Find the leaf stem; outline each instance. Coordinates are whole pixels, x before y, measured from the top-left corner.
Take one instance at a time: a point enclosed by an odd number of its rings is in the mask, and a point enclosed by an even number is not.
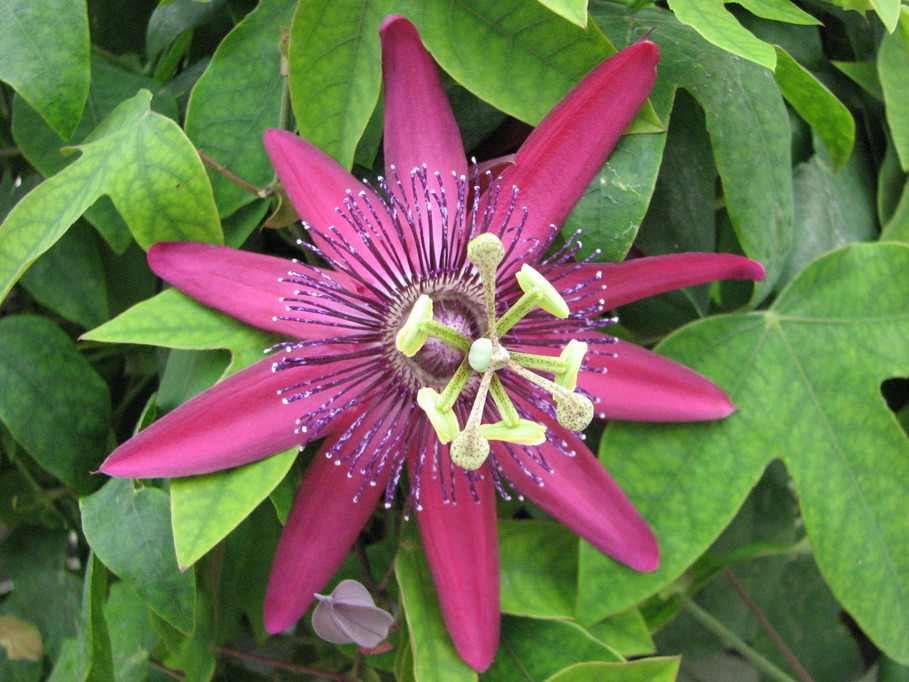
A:
[[[785,643],[759,607],[750,597],[744,587],[731,570],[726,566],[724,573],[743,602],[751,612],[777,648],[781,652],[802,682],[814,682],[812,677]]]
[[[219,652],[239,659],[262,664],[294,672],[318,676],[342,682],[357,682],[357,680],[343,673],[336,673],[320,669],[303,666],[277,661],[262,657],[237,651],[225,647],[217,646],[214,648]]]
[[[196,149],[197,153],[204,164],[211,168],[231,182],[243,189],[261,198],[268,198],[274,194],[273,188],[259,188],[251,184],[229,171],[226,166],[217,162],[202,151],[201,149]]]
[[[797,682],[755,650],[708,612],[700,607],[686,595],[679,593],[673,596],[683,609],[703,626],[713,633],[723,642],[751,661],[754,666],[773,679],[783,682]]]

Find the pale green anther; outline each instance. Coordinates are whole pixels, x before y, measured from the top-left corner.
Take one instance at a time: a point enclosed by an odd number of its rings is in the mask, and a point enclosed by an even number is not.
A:
[[[501,241],[496,235],[487,232],[479,235],[468,243],[467,252],[468,259],[479,268],[487,267],[496,268],[504,257],[505,253],[504,246]]]
[[[451,459],[456,465],[470,471],[478,469],[488,458],[490,451],[489,441],[480,433],[479,428],[466,428],[453,440],[449,451]]]
[[[482,435],[488,440],[496,440],[525,445],[541,445],[546,439],[546,427],[542,425],[526,419],[520,419],[516,425],[509,426],[503,421],[492,424],[483,424],[479,427]]]
[[[556,317],[562,319],[567,318],[570,313],[570,309],[564,299],[548,281],[538,272],[525,263],[516,275],[516,277],[523,292],[528,293],[533,289],[539,289],[542,295],[537,304],[542,308]]]
[[[572,339],[565,347],[560,355],[559,359],[565,363],[565,369],[560,372],[556,372],[554,378],[554,382],[572,392],[576,387],[579,370],[588,349],[588,343]]]
[[[433,302],[425,293],[417,299],[404,325],[399,329],[395,340],[397,349],[409,358],[415,355],[423,346],[428,336],[421,328],[422,322],[433,320]]]
[[[556,404],[556,417],[559,424],[570,430],[578,432],[586,428],[592,420],[594,412],[593,404],[588,398],[576,393],[569,393],[554,396]]]
[[[472,344],[468,356],[468,360],[471,367],[476,371],[481,373],[485,372],[492,360],[493,352],[493,345],[491,340],[485,337],[475,340]]]
[[[425,387],[417,391],[417,403],[423,409],[430,421],[441,443],[445,444],[452,441],[459,434],[459,426],[456,415],[452,409],[440,409],[441,395],[431,388]]]

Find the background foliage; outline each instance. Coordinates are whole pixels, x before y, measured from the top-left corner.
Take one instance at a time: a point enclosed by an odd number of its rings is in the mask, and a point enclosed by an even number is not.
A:
[[[619,333],[686,363],[726,388],[741,411],[721,423],[663,425],[611,423],[598,437],[600,457],[655,529],[664,555],[660,570],[641,575],[611,562],[526,502],[501,503],[503,635],[496,662],[481,680],[785,680],[909,680],[909,387],[909,5],[899,0],[628,0],[207,0],[6,0],[0,31],[0,259],[0,680],[260,680],[352,675],[365,680],[476,680],[447,639],[415,528],[390,513],[378,513],[337,579],[387,576],[382,597],[399,618],[390,653],[368,656],[318,641],[304,619],[294,632],[267,637],[260,612],[269,563],[301,469],[295,450],[234,471],[178,481],[108,481],[92,472],[119,441],[262,353],[275,339],[161,287],[145,263],[143,249],[160,240],[189,239],[290,255],[294,228],[259,227],[283,224],[260,134],[267,126],[295,129],[362,177],[380,167],[381,101],[378,26],[389,12],[412,19],[440,67],[468,149],[480,160],[510,151],[508,132],[534,123],[596,63],[648,33],[662,51],[654,96],[565,225],[608,260],[689,250],[741,252],[764,263],[769,277],[757,286],[732,283],[677,292],[621,309]],[[807,672],[789,662],[760,618],[766,618]]]

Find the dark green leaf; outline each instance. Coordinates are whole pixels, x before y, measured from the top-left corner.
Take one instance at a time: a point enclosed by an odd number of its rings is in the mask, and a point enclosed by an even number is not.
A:
[[[146,52],[149,58],[153,60],[182,34],[206,23],[223,10],[226,0],[210,0],[206,2],[200,2],[196,0],[177,0],[159,6],[153,13],[148,23],[146,31]]]
[[[117,682],[143,682],[147,677],[149,655],[157,640],[157,636],[153,628],[148,608],[136,592],[124,582],[117,582],[111,586],[109,596],[104,608],[104,612],[108,623],[116,624],[110,631],[110,636],[115,674]]]
[[[2,21],[0,21],[0,78],[14,87],[65,140],[76,130],[86,102],[90,79],[89,52],[89,27],[85,4],[66,0],[45,0],[38,2],[27,0],[8,0],[4,4]]]
[[[88,474],[97,468],[107,452],[110,414],[110,399],[107,386],[85,359],[79,354],[70,338],[50,321],[38,316],[11,316],[0,321],[0,417],[16,439],[41,466],[65,483],[80,492],[89,492],[99,483]]]
[[[180,573],[174,553],[167,494],[155,488],[135,489],[132,480],[112,479],[96,493],[80,501],[85,536],[100,560],[113,572],[135,589],[154,611],[182,632],[189,634],[194,631],[195,581],[193,570]]]
[[[671,337],[659,349],[725,387],[740,411],[722,421],[695,425],[610,425],[600,447],[602,459],[654,528],[662,547],[662,567],[647,576],[615,565],[592,551],[582,551],[579,590],[589,616],[616,611],[674,580],[711,543],[730,520],[770,460],[782,457],[795,481],[803,517],[819,568],[836,596],[875,643],[898,660],[909,660],[909,552],[902,540],[902,509],[909,505],[909,442],[883,401],[878,385],[886,378],[909,375],[909,359],[904,341],[909,331],[909,247],[897,244],[864,244],[847,246],[814,262],[782,293],[769,312],[719,317],[697,323]],[[586,599],[593,589],[600,599],[596,607]]]
[[[103,608],[107,595],[107,570],[93,554],[88,558],[83,590],[80,624],[77,641],[78,651],[78,669],[73,679],[78,681],[101,682],[114,682],[114,673],[110,638]]]
[[[592,661],[619,662],[623,660],[617,652],[597,640],[588,632],[573,622],[557,620],[539,620],[506,615],[502,620],[500,646],[493,664],[482,678],[484,682],[511,682],[515,680],[539,682],[573,664]]]
[[[40,257],[24,274],[21,281],[24,288],[43,305],[85,328],[90,328],[101,324],[109,318],[106,283],[95,233],[84,223],[78,222],[63,235],[58,242]]]
[[[755,288],[755,301],[771,291],[791,248],[793,206],[790,161],[790,125],[784,103],[770,72],[708,44],[691,29],[679,24],[669,12],[657,9],[642,10],[629,16],[626,9],[612,3],[597,3],[591,9],[601,28],[619,44],[632,41],[656,27],[651,37],[662,49],[656,88],[685,88],[704,108],[717,168],[722,180],[727,210],[745,254],[763,263],[768,277]]]

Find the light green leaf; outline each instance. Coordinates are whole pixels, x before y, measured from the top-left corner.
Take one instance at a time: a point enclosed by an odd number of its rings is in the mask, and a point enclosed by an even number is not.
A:
[[[769,71],[710,45],[693,30],[678,23],[670,12],[656,8],[642,10],[630,16],[622,7],[596,4],[591,12],[602,29],[618,43],[633,40],[656,27],[651,37],[661,48],[661,58],[656,88],[685,88],[704,109],[717,169],[721,177],[727,212],[745,254],[761,262],[767,270],[767,277],[755,287],[754,300],[759,300],[772,290],[788,255],[792,241],[791,229],[793,212],[789,118],[779,91]]]
[[[833,162],[835,170],[841,170],[849,158],[855,138],[855,122],[850,112],[829,89],[808,71],[794,60],[783,48],[776,46],[777,64],[774,76],[782,94],[805,121],[813,128],[823,141]]]
[[[900,241],[909,243],[909,182],[907,182],[903,188],[897,205],[893,213],[883,228],[880,237],[882,241],[889,240]]]
[[[144,682],[148,676],[148,661],[150,652],[157,642],[158,637],[153,628],[148,607],[130,586],[121,581],[111,585],[109,597],[103,608],[107,622],[117,624],[110,631],[110,635],[116,682]]]
[[[477,682],[477,675],[458,655],[445,627],[428,566],[414,524],[407,524],[395,563],[395,573],[400,592],[402,606],[407,622],[409,640],[413,656],[415,682],[434,682],[439,679],[448,682]]]
[[[261,359],[263,351],[275,342],[272,336],[198,302],[176,289],[167,289],[156,296],[132,307],[111,321],[83,335],[82,339],[114,343],[130,343],[196,350],[226,348],[232,351],[233,361],[227,372],[232,372],[249,363],[251,359]]]
[[[5,0],[0,25],[0,79],[8,83],[33,106],[60,136],[67,139],[76,128],[86,102],[90,82],[88,17],[85,3],[68,0]]]
[[[512,682],[516,680],[542,680],[573,664],[587,661],[620,662],[624,660],[616,651],[596,639],[588,632],[574,622],[558,620],[540,620],[504,615],[501,626],[500,645],[493,664],[483,675],[483,682]]]
[[[638,601],[679,576],[712,542],[736,512],[770,460],[781,457],[795,481],[802,515],[820,570],[838,599],[874,642],[896,660],[909,661],[909,548],[904,541],[904,511],[909,505],[909,441],[884,402],[879,387],[884,378],[909,375],[909,355],[905,341],[909,332],[909,246],[893,244],[852,244],[817,260],[784,290],[768,312],[712,318],[682,329],[658,349],[715,381],[728,392],[739,411],[722,421],[695,425],[611,424],[601,444],[601,458],[653,527],[661,545],[662,565],[654,574],[637,574],[582,548],[579,578],[580,601],[592,618]],[[594,606],[583,598],[594,590],[600,601]]]
[[[650,658],[624,663],[582,663],[571,666],[548,678],[545,682],[675,682],[679,664],[679,658]]]
[[[871,4],[883,23],[889,34],[894,32],[900,19],[901,0],[870,0]]]
[[[883,91],[886,118],[903,171],[909,170],[909,88],[905,87],[909,79],[909,53],[900,33],[898,32],[885,37],[881,45],[877,61],[878,73]]]
[[[587,0],[537,0],[544,6],[553,12],[582,28],[586,28],[588,23],[587,6]]]
[[[656,649],[647,623],[638,608],[629,610],[606,618],[592,625],[586,626],[586,630],[598,640],[607,644],[621,655],[627,657],[653,653]]]
[[[384,11],[375,0],[315,0],[299,4],[291,24],[289,50],[289,81],[291,100],[300,135],[322,149],[346,168],[351,167],[357,144],[377,103],[380,89],[379,30]]]
[[[221,42],[205,72],[194,87],[188,104],[185,131],[197,147],[238,176],[260,188],[273,181],[274,173],[262,146],[262,134],[267,127],[279,127],[282,99],[283,79],[280,73],[281,56],[279,50],[281,27],[290,25],[296,0],[268,0],[261,3]],[[231,215],[242,206],[256,200],[256,196],[211,170],[209,176],[221,217]]]
[[[789,0],[733,0],[738,4],[757,16],[770,20],[800,25],[819,25],[822,23],[811,15],[803,11]]]
[[[574,614],[577,562],[577,537],[562,526],[554,523],[541,521],[510,521],[500,520],[498,525],[499,533],[501,588],[501,608],[503,612],[538,618],[572,618]]]
[[[232,470],[197,476],[173,479],[171,483],[171,513],[177,559],[181,570],[185,570],[224,538],[264,500],[281,481],[294,462],[299,449],[295,448],[283,453]]]
[[[209,184],[200,160],[178,125],[149,109],[151,94],[144,90],[134,98],[120,105],[79,149],[83,152],[79,159],[37,187],[17,204],[0,227],[0,296],[4,296],[29,265],[56,242],[65,231],[102,195],[109,195],[139,244],[146,248],[156,241],[183,240],[222,243],[223,238]]]
[[[110,638],[103,608],[107,595],[107,570],[92,553],[88,559],[85,574],[79,632],[77,637],[78,653],[78,667],[74,679],[80,682],[87,680],[94,682],[114,682],[114,673]]]
[[[84,533],[89,544],[102,562],[113,572],[132,587],[155,612],[184,634],[191,634],[195,628],[194,618],[196,590],[193,569],[180,573],[173,550],[173,536],[170,525],[168,497],[163,491],[153,488],[135,489],[132,481],[124,479],[112,479],[97,492],[80,500]]]
[[[668,4],[678,21],[693,28],[705,39],[714,45],[734,54],[773,70],[776,65],[776,57],[773,47],[756,37],[741,25],[738,21],[725,7],[725,0],[669,0]]]
[[[80,492],[88,492],[96,487],[98,480],[91,477],[89,472],[96,469],[108,451],[110,399],[107,385],[76,349],[71,339],[48,319],[40,316],[23,315],[2,318],[0,325],[0,417],[13,436],[41,466],[65,483]]]

